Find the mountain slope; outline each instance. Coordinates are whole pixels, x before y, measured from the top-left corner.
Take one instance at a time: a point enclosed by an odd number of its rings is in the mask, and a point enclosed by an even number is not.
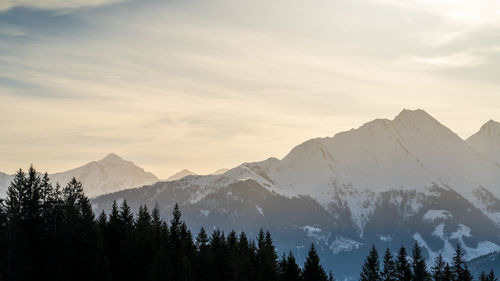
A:
[[[73,177],[82,182],[85,193],[91,197],[101,194],[112,192],[129,188],[142,186],[152,184],[159,181],[157,177],[151,173],[145,171],[130,161],[126,161],[114,153],[108,155],[104,158],[98,161],[93,161],[80,167],[60,173],[50,174],[49,177],[53,183],[58,182],[63,186],[70,181]],[[12,175],[0,174],[0,191],[4,194],[13,177]]]
[[[468,266],[472,274],[477,279],[482,272],[489,273],[490,270],[494,270],[495,276],[500,276],[500,252],[495,252],[476,258],[468,262]]]
[[[211,173],[210,175],[219,175],[224,173],[228,171],[230,169],[222,168],[220,169],[219,169]]]
[[[467,139],[466,142],[483,156],[495,162],[500,165],[500,123],[492,120],[490,120],[482,126],[478,132]]]
[[[5,194],[9,185],[13,178],[13,176],[0,172],[0,197],[3,197],[3,194]]]
[[[197,174],[189,170],[185,169],[182,170],[176,173],[168,178],[167,177],[167,181],[170,181],[177,180],[189,175],[195,175]]]
[[[410,245],[417,241],[423,246],[426,256],[431,259],[441,252],[449,259],[453,253],[453,244],[463,243],[467,258],[471,259],[490,252],[500,250],[499,222],[500,218],[500,167],[482,155],[454,133],[422,110],[404,110],[392,120],[377,119],[358,128],[329,137],[312,139],[294,148],[281,160],[272,157],[262,162],[244,163],[220,175],[188,176],[178,180],[106,195],[92,200],[96,209],[108,210],[113,200],[125,199],[136,204],[144,200],[152,207],[156,201],[162,208],[162,215],[168,215],[175,202],[179,203],[195,232],[200,225],[208,227],[229,227],[254,233],[262,225],[277,234],[275,240],[282,249],[292,249],[298,254],[312,242],[316,243],[326,263],[334,261],[358,265],[372,244],[382,247],[398,247],[402,244]],[[346,266],[339,271],[346,276],[360,269]],[[308,200],[313,203],[288,206],[294,200]],[[289,218],[299,214],[305,214],[299,222]],[[266,203],[259,200],[263,196],[271,200]],[[242,192],[243,186],[254,192]],[[286,209],[287,213],[278,212],[278,208]]]

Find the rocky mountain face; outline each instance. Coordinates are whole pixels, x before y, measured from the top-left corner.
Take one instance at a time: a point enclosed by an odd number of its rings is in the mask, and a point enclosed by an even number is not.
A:
[[[179,204],[190,227],[196,232],[201,227],[243,230],[252,235],[261,227],[272,231],[279,252],[293,250],[300,261],[311,243],[315,243],[326,267],[332,267],[338,278],[356,277],[362,260],[373,243],[381,250],[388,246],[394,251],[403,244],[411,247],[416,240],[422,247],[429,262],[440,252],[449,260],[457,243],[462,243],[468,260],[500,250],[500,160],[494,152],[500,151],[500,146],[494,146],[498,123],[487,122],[477,135],[465,141],[422,110],[404,110],[392,120],[378,119],[351,130],[330,137],[313,139],[297,146],[283,159],[270,158],[261,162],[245,163],[220,175],[190,176],[171,182],[160,182],[150,186],[118,192],[98,197],[92,201],[96,210],[109,210],[113,200],[127,200],[135,210],[143,202],[151,208],[158,202],[164,216],[168,217],[175,203]]]
[[[98,161],[93,161],[80,167],[67,171],[48,175],[53,183],[59,182],[63,186],[67,183],[74,177],[83,184],[85,193],[91,197],[98,195],[112,192],[129,188],[153,184],[160,180],[154,175],[137,166],[132,161],[127,161],[115,154],[110,154]],[[14,175],[9,175],[0,173],[0,193],[4,195]]]

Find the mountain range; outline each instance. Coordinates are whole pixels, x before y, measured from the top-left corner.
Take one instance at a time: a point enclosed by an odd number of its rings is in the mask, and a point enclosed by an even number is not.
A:
[[[113,201],[126,200],[134,210],[144,203],[151,209],[157,202],[164,217],[168,217],[175,203],[178,203],[190,228],[196,232],[202,225],[207,229],[220,228],[226,231],[233,229],[255,235],[261,227],[272,232],[279,252],[292,250],[301,261],[311,243],[315,243],[326,267],[343,265],[333,269],[338,278],[353,278],[359,271],[359,265],[373,243],[380,249],[390,247],[394,252],[402,244],[409,246],[416,242],[421,245],[429,262],[440,253],[450,260],[455,243],[462,243],[468,260],[500,250],[500,124],[491,120],[475,134],[465,141],[423,110],[404,110],[393,119],[377,119],[351,130],[339,133],[332,137],[311,139],[293,148],[283,159],[271,158],[260,162],[244,163],[219,175],[188,175],[176,180],[157,183],[100,196],[92,200],[95,211],[109,210]]]

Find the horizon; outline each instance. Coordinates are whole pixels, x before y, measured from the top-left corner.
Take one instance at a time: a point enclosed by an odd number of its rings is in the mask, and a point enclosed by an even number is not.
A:
[[[272,157],[282,158],[295,145],[314,137],[329,136],[377,118],[392,118],[403,108],[422,108],[464,139],[473,134],[489,119],[500,120],[499,82],[497,78],[500,43],[495,35],[499,24],[500,3],[493,0],[463,0],[458,3],[448,1],[392,0],[319,1],[312,3],[297,1],[253,2],[217,0],[209,3],[202,1],[113,0],[47,1],[8,1],[0,3],[0,132],[0,171],[11,171],[30,162],[51,172],[61,171],[101,157],[112,151],[163,178],[185,168],[200,173]]]
[[[68,171],[85,165],[94,162],[101,161],[111,156],[115,156],[125,161],[129,161],[148,172],[154,174],[159,180],[163,181],[185,171],[193,173],[197,175],[209,175],[220,170],[228,169],[229,170],[234,168],[244,163],[263,161],[270,158],[276,158],[281,160],[297,146],[312,139],[319,138],[317,137],[312,137],[294,145],[281,157],[273,156],[269,156],[262,159],[258,159],[254,161],[243,161],[231,167],[219,167],[207,172],[205,171],[201,172],[188,168],[190,167],[179,168],[178,170],[174,171],[168,175],[159,175],[145,168],[140,164],[135,162],[134,159],[129,159],[118,153],[112,151],[96,159],[90,159],[83,163],[78,164],[75,166],[63,168],[62,170],[52,171],[39,171],[45,173],[54,174]],[[323,138],[334,137],[335,135],[353,130],[357,130],[368,124],[378,120],[382,120],[393,121],[394,119],[405,111],[414,112],[422,111],[426,114],[433,118],[436,118],[431,114],[429,114],[426,110],[418,108],[419,109],[409,109],[405,108],[392,118],[376,118],[351,128],[336,132],[331,135],[318,137]],[[479,131],[482,126],[491,122],[499,123],[497,120],[490,119],[485,122],[471,135],[465,138],[457,134],[458,137],[464,141]],[[0,170],[2,172],[12,175],[20,169],[25,170],[30,166],[37,167],[32,161],[28,166],[18,167],[10,173],[5,171]],[[436,121],[453,132],[456,133],[455,131],[439,121],[437,118]]]

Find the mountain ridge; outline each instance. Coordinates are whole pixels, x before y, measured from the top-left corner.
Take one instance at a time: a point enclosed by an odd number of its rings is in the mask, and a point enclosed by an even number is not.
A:
[[[152,184],[160,180],[155,175],[137,166],[131,161],[125,160],[116,154],[111,153],[99,160],[90,162],[81,166],[62,172],[49,174],[52,184],[57,182],[63,186],[67,183],[74,177],[83,184],[85,193],[91,197],[102,194],[130,188]],[[5,193],[10,182],[14,176],[0,173],[0,193]]]
[[[254,233],[261,227],[266,227],[277,233],[276,240],[284,251],[292,250],[301,258],[301,249],[314,241],[326,262],[350,260],[357,265],[363,260],[360,254],[373,244],[379,247],[398,247],[402,244],[420,243],[429,260],[441,252],[450,259],[452,245],[462,242],[468,259],[500,249],[500,215],[499,185],[500,181],[500,167],[483,156],[451,130],[422,110],[404,110],[393,119],[376,119],[354,129],[336,134],[332,137],[315,138],[295,146],[283,159],[271,158],[258,162],[246,162],[229,170],[221,175],[189,176],[176,180],[101,196],[92,201],[97,210],[109,210],[112,201],[126,199],[135,209],[141,204],[160,204],[162,215],[168,215],[175,203],[179,203],[193,230],[204,225],[208,229],[216,227],[233,228]],[[293,214],[302,214],[301,220],[293,220]],[[290,214],[280,212],[277,208],[288,210]],[[347,267],[343,273],[350,274]]]

